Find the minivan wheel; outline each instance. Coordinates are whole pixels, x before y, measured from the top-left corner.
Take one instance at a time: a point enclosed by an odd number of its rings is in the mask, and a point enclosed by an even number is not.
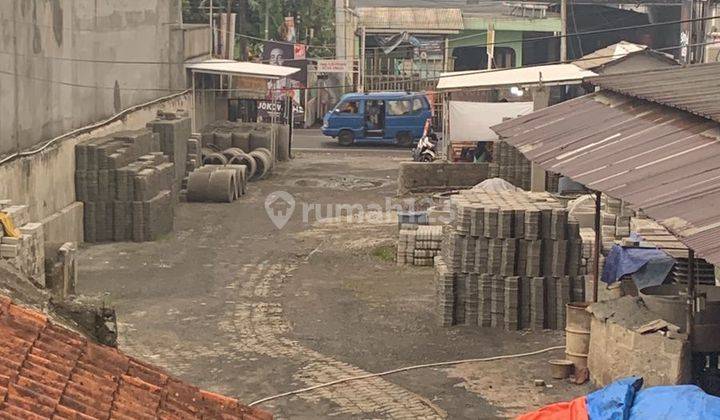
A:
[[[349,146],[353,144],[354,140],[354,135],[351,131],[347,130],[344,130],[339,133],[338,137],[338,141],[341,146]]]
[[[397,134],[397,142],[400,146],[407,147],[411,146],[412,142],[412,138],[410,134],[406,132],[402,133]]]

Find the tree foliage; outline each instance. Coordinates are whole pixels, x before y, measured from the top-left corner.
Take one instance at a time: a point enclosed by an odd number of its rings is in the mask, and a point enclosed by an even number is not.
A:
[[[330,56],[333,52],[332,45],[334,41],[334,0],[233,0],[233,12],[240,11],[240,1],[246,2],[244,26],[240,28],[242,34],[265,39],[265,19],[267,10],[269,16],[268,39],[278,39],[280,28],[286,16],[294,16],[296,22],[297,42],[317,47],[308,49],[308,57],[319,57]],[[207,23],[209,0],[183,0],[183,18],[185,23]],[[249,40],[249,47],[251,51],[260,51],[263,41]],[[227,8],[227,0],[213,0],[214,7],[223,11]]]

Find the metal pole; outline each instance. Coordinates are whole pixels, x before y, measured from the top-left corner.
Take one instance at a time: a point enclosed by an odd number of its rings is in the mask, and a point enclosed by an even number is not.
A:
[[[561,0],[561,27],[560,50],[560,58],[563,62],[567,60],[567,0]]]
[[[688,261],[689,265],[688,270],[687,303],[687,328],[688,340],[690,343],[692,350],[695,319],[694,320],[696,295],[695,290],[695,257],[694,250],[690,249],[688,251]]]
[[[225,44],[226,51],[225,58],[229,59],[234,58],[231,55],[231,42],[234,42],[234,37],[232,37],[231,29],[231,16],[232,0],[227,0],[226,14],[226,28],[225,26],[226,34],[226,46]]]
[[[289,108],[288,123],[289,127],[288,152],[288,158],[292,158],[292,142],[293,132],[294,116],[293,103],[292,99],[289,99]],[[307,113],[307,107],[306,110]],[[306,94],[307,96],[307,91]]]
[[[197,113],[196,94],[195,71],[193,70],[191,71],[192,85],[192,118],[191,122],[192,132],[197,132]]]
[[[210,54],[211,58],[213,57],[214,53],[214,36],[215,36],[214,32],[213,5],[213,1],[215,0],[209,0],[210,2],[209,17],[210,31],[211,29],[210,38]]]
[[[601,223],[601,202],[602,192],[598,191],[597,190],[595,200],[595,239],[594,254],[593,277],[593,302],[597,302],[598,300],[599,271],[599,266],[600,252],[602,244],[602,239],[601,232],[602,228]]]
[[[365,50],[366,44],[366,30],[364,26],[361,29],[361,34],[360,57],[359,70],[360,74],[359,83],[360,85],[358,91],[363,93],[365,90],[365,66],[366,54]]]

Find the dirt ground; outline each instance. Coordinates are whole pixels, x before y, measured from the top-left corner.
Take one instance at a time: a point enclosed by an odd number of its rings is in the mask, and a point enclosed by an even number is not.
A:
[[[392,212],[383,212],[386,200],[395,200],[397,168],[403,154],[333,153],[299,153],[292,162],[280,164],[270,179],[250,184],[250,194],[234,204],[181,203],[176,211],[175,233],[155,243],[115,243],[87,247],[81,253],[78,292],[102,297],[117,308],[121,348],[202,387],[238,398],[247,403],[272,395],[348,377],[424,363],[521,353],[564,344],[561,332],[506,332],[493,329],[438,327],[434,314],[433,270],[429,267],[399,267],[391,260],[398,232]],[[530,357],[409,371],[384,377],[350,382],[262,403],[279,418],[395,418],[505,418],[556,401],[588,393],[589,388],[551,379],[547,360],[562,357],[562,350]],[[288,224],[279,230],[266,214],[266,196],[275,191],[288,191],[296,202]],[[350,220],[326,207],[334,204],[361,205],[369,211]],[[335,217],[318,221],[309,204],[322,205],[320,215]],[[533,379],[544,379],[549,386],[534,387]],[[308,223],[303,222],[303,213],[309,213]]]

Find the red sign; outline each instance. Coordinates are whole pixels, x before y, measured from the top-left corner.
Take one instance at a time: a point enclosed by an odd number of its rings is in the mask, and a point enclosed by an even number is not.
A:
[[[294,59],[305,59],[306,57],[306,52],[307,46],[304,44],[294,44]]]

